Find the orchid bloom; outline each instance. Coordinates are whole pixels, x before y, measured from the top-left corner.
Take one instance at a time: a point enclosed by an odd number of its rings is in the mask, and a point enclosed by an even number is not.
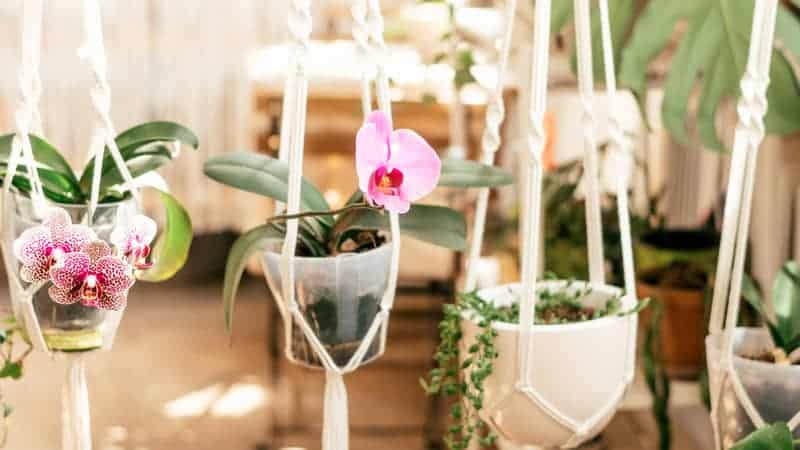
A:
[[[49,279],[49,270],[55,264],[66,254],[80,250],[84,245],[95,238],[95,233],[88,227],[81,225],[73,225],[67,212],[59,208],[52,208],[47,211],[42,225],[27,229],[13,242],[13,252],[22,265],[20,276],[23,281],[30,283],[42,282]]]
[[[124,205],[119,208],[117,215],[117,225],[110,235],[110,242],[119,249],[121,255],[137,269],[143,270],[152,267],[152,262],[146,261],[151,252],[150,245],[154,238],[157,230],[157,226],[154,220],[146,216],[139,214],[135,214],[134,208],[128,205]]]
[[[383,207],[390,212],[403,213],[408,211],[411,203],[420,199],[432,191],[437,185],[441,169],[441,161],[432,147],[420,136],[415,132],[407,129],[393,130],[390,117],[380,111],[371,112],[356,136],[356,158],[359,187],[370,204]]]
[[[54,302],[61,304],[71,304],[79,302],[85,306],[103,309],[116,310],[122,309],[126,304],[128,291],[135,281],[128,263],[121,258],[113,256],[111,248],[106,242],[99,240],[88,242],[79,252],[66,253],[50,270],[50,275],[53,285],[49,288],[49,293]]]

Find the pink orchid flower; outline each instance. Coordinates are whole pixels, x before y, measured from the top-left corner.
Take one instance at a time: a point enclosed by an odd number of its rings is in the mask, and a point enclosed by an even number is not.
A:
[[[13,250],[16,257],[21,264],[20,277],[25,282],[34,283],[49,280],[49,269],[55,264],[66,254],[80,250],[87,243],[96,238],[95,233],[88,227],[81,225],[73,225],[67,212],[59,208],[51,208],[45,214],[43,225],[27,229],[14,241]]]
[[[106,242],[99,240],[88,242],[79,252],[66,253],[50,270],[50,274],[53,284],[49,290],[50,297],[58,304],[71,304],[79,302],[85,306],[103,309],[116,310],[122,309],[126,304],[128,291],[135,281],[129,265],[123,259],[113,256],[111,248]]]
[[[137,269],[142,270],[150,268],[153,263],[147,260],[151,252],[150,245],[156,234],[157,226],[154,220],[146,216],[139,214],[135,214],[134,208],[121,207],[118,212],[117,219],[118,224],[112,232],[110,236],[110,242],[119,249],[121,255]]]
[[[407,129],[393,130],[390,118],[382,111],[374,111],[369,115],[357,134],[356,143],[356,165],[360,189],[369,203],[383,207],[391,212],[404,213],[409,210],[410,204],[430,193],[437,185],[441,169],[441,161],[432,147],[420,136],[415,132]]]

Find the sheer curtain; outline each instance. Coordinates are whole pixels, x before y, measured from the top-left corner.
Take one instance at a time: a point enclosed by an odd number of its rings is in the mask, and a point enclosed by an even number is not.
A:
[[[198,153],[185,148],[177,163],[161,170],[173,191],[188,207],[198,232],[210,232],[236,228],[246,222],[250,204],[260,200],[255,196],[242,194],[206,180],[202,172],[202,164],[207,157],[227,151],[254,148],[250,136],[251,101],[244,63],[247,52],[257,46],[280,41],[285,34],[286,1],[237,0],[234,4],[217,0],[130,1],[126,0],[104,0],[102,4],[113,97],[112,114],[119,131],[143,121],[159,119],[176,121],[191,127],[198,135],[202,144]],[[87,96],[91,81],[87,67],[78,59],[76,51],[82,40],[81,2],[48,1],[46,5],[43,45],[42,75],[44,83],[42,106],[45,135],[66,154],[74,168],[84,164],[93,117]],[[0,76],[0,133],[12,131],[11,114],[17,99],[16,74],[19,58],[21,0],[0,1],[0,67],[5,68]]]

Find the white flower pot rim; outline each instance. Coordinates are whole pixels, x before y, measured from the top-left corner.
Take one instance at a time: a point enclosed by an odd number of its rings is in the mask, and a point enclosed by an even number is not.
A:
[[[365,258],[377,252],[391,252],[391,247],[390,242],[386,242],[378,247],[367,251],[356,253],[341,253],[335,256],[313,257],[315,256],[296,256],[292,259],[302,262],[321,261],[339,259],[346,259],[349,261],[354,261],[360,258]],[[263,251],[271,258],[279,258],[282,256],[280,252],[268,249]],[[283,242],[283,239],[274,239],[273,242]]]
[[[734,344],[734,353],[733,357],[735,364],[748,368],[757,369],[761,371],[765,370],[779,372],[786,372],[790,373],[794,376],[800,375],[800,365],[783,365],[747,358],[736,353],[736,341]],[[769,333],[764,327],[736,327],[734,339],[737,340],[742,339],[746,339],[748,336],[752,338],[757,338],[761,335],[765,335]],[[710,341],[713,346],[715,341]]]
[[[548,334],[574,332],[605,327],[618,326],[625,326],[630,315],[622,316],[607,316],[580,322],[561,324],[548,324],[536,325],[533,329],[533,334]],[[537,289],[542,287],[553,289],[564,287],[570,282],[572,286],[584,288],[588,286],[592,288],[592,292],[598,292],[610,297],[623,294],[623,289],[612,285],[592,283],[586,281],[549,280],[537,282]],[[498,291],[510,289],[521,288],[521,283],[512,283],[479,290],[477,294],[485,300],[494,300],[490,296]],[[495,321],[491,324],[495,330],[517,332],[519,331],[519,324],[506,322]],[[622,310],[626,311],[635,307],[635,300],[630,296],[622,296]],[[469,310],[462,313],[464,319],[473,321],[477,315],[476,311]]]

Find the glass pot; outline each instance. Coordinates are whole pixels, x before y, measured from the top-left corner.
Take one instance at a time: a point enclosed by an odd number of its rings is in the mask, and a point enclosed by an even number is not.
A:
[[[49,297],[48,290],[53,283],[48,282],[30,296],[43,336],[45,343],[51,351],[78,352],[94,350],[104,346],[110,346],[120,319],[121,311],[109,311],[84,306],[79,303],[64,305],[56,303]],[[9,196],[10,201],[3,205],[2,247],[15,316],[24,325],[24,316],[21,312],[21,305],[25,300],[28,284],[20,279],[19,274],[20,265],[13,252],[13,242],[27,229],[41,225],[41,220],[34,212],[33,203],[29,197],[14,193]],[[117,212],[120,206],[134,201],[130,199],[119,202],[99,204],[94,213],[91,228],[99,238],[107,241],[116,223]],[[69,204],[47,203],[67,211],[74,224],[86,223],[89,207],[84,204]]]
[[[385,244],[379,248],[356,254],[342,254],[331,257],[298,257],[294,258],[295,272],[295,297],[300,310],[335,363],[340,367],[346,365],[357,350],[379,311],[381,302],[387,286],[392,246]],[[312,368],[323,368],[322,364],[300,327],[291,316],[283,299],[280,266],[282,241],[271,241],[264,252],[262,263],[268,285],[277,303],[289,336],[291,353],[289,357],[293,362]],[[384,347],[381,337],[382,330],[376,334],[365,355],[363,363],[371,362],[383,353]]]

